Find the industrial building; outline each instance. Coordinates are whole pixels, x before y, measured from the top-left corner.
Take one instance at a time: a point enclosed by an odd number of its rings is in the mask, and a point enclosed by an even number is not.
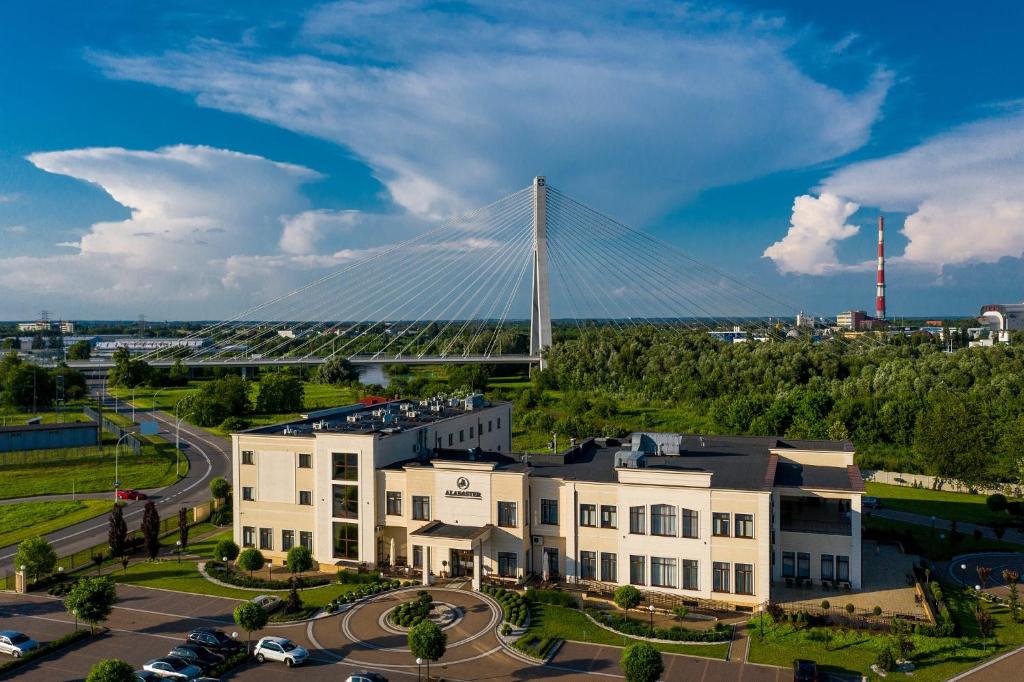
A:
[[[109,356],[120,349],[125,349],[134,354],[138,354],[167,349],[182,349],[191,353],[210,345],[209,339],[193,338],[148,338],[124,337],[99,341],[95,344],[94,351],[97,356]]]
[[[682,597],[719,601],[752,608],[770,598],[772,584],[825,581],[861,587],[861,499],[863,484],[850,442],[780,440],[776,438],[636,433],[625,439],[590,439],[558,454],[511,453],[511,405],[472,396],[465,400],[396,401],[371,409],[357,405],[232,435],[236,541],[244,547],[257,547],[277,564],[296,543],[309,547],[320,564],[402,566],[426,583],[437,577],[462,577],[479,587],[483,578],[521,582],[532,576],[571,583],[632,584]]]
[[[1010,332],[1024,330],[1024,303],[1017,304],[990,304],[982,306],[978,321],[991,329],[990,341],[997,341],[1003,343],[1010,343]]]

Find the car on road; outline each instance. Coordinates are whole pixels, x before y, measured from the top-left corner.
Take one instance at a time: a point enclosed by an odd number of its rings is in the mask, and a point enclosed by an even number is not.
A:
[[[176,679],[181,680],[188,680],[199,676],[203,673],[200,668],[179,657],[169,656],[152,660],[148,662],[143,666],[143,670],[157,674],[162,678]]]
[[[213,652],[227,656],[242,650],[244,646],[244,644],[234,639],[221,630],[209,627],[201,627],[190,631],[186,638],[186,642],[201,646]]]
[[[388,682],[387,678],[378,673],[372,672],[357,672],[346,678],[345,682]]]
[[[206,670],[224,661],[225,657],[219,653],[215,653],[197,644],[184,644],[176,647],[168,652],[168,656],[175,656],[183,659],[194,665]]]
[[[279,597],[272,595],[261,595],[253,598],[251,601],[259,606],[268,613],[271,613],[282,606],[282,601]]]
[[[793,663],[793,678],[794,682],[819,682],[819,677],[818,670],[816,662],[804,659],[796,659]]]
[[[152,672],[144,670],[140,670],[133,673],[133,680],[136,682],[156,682],[162,679],[160,676]]]
[[[118,499],[129,500],[143,500],[147,499],[146,494],[134,489],[121,489],[117,491],[116,495]]]
[[[20,632],[8,630],[4,630],[0,632],[0,653],[4,653],[19,658],[30,651],[39,647],[39,643]]]
[[[880,501],[878,497],[872,496],[863,496],[862,499],[862,504],[863,508],[868,509],[878,509],[882,506]]]
[[[267,661],[276,661],[283,662],[289,667],[303,664],[310,655],[306,649],[283,637],[270,636],[259,639],[254,651],[255,659],[260,663]]]

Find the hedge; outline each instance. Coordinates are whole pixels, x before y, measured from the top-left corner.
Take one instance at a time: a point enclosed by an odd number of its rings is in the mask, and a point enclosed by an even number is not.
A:
[[[206,563],[206,571],[211,577],[223,582],[240,587],[273,590],[287,590],[291,588],[292,584],[290,579],[282,580],[268,580],[260,578],[252,577],[245,573],[237,570],[228,572],[221,562],[210,561]],[[310,578],[296,577],[300,587],[316,587],[330,584],[330,579],[320,576]]]
[[[402,583],[396,579],[382,582],[376,582],[368,584],[361,584],[355,589],[345,594],[339,596],[327,604],[324,608],[327,613],[332,613],[338,609],[342,604],[350,604],[369,596],[396,589],[411,586],[411,582]]]
[[[527,588],[525,597],[529,602],[548,604],[570,608],[579,608],[579,602],[572,594],[559,590],[541,589]]]
[[[497,588],[490,586],[483,586],[482,591],[496,599],[502,607],[503,616],[504,620],[518,627],[522,627],[526,621],[529,614],[529,604],[523,596],[517,592],[501,588]]]
[[[647,623],[618,614],[605,612],[594,608],[587,608],[584,612],[598,622],[626,635],[679,642],[717,642],[729,640],[732,635],[732,628],[722,623],[716,623],[712,629],[704,630],[692,630],[677,626],[670,628],[653,628]]]
[[[62,648],[80,640],[91,636],[91,632],[85,629],[81,629],[63,636],[37,648],[18,658],[14,658],[0,666],[0,676],[5,675],[31,662],[36,659],[46,656]]]

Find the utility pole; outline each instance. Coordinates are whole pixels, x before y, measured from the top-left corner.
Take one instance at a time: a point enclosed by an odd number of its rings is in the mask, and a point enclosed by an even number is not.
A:
[[[546,177],[538,175],[533,182],[534,214],[534,245],[531,322],[530,356],[541,357],[543,351],[551,346],[551,326],[548,269],[546,201],[547,197]],[[546,361],[542,358],[540,362],[540,369],[546,369]]]

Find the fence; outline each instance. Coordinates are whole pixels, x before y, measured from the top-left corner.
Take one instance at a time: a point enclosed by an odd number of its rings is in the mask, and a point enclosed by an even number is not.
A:
[[[800,603],[773,603],[770,609],[776,609],[787,614],[795,614],[805,613],[813,617],[827,617],[834,623],[846,623],[872,627],[887,627],[895,616],[912,622],[933,623],[926,615],[896,610],[882,610],[877,616],[872,609],[854,608],[853,612],[847,611],[845,604],[834,604],[828,599],[830,605],[828,609],[822,609],[820,604]]]
[[[916,485],[930,489],[938,489],[956,492],[971,492],[983,494],[1001,493],[1019,497],[1024,490],[1021,486],[1008,483],[997,484],[993,487],[969,487],[947,479],[940,479],[929,475],[866,469],[861,472],[865,481],[910,487]]]
[[[720,617],[734,614],[738,611],[750,611],[750,608],[738,607],[730,603],[726,602],[640,590],[645,602],[661,609],[668,610],[678,606],[685,606],[690,612],[711,616]],[[580,580],[566,588],[585,592],[588,597],[594,597],[611,600],[618,585],[596,581]]]
[[[91,419],[101,424],[102,429],[107,432],[112,434],[119,439],[124,437],[124,441],[132,449],[135,454],[139,454],[143,445],[142,440],[135,435],[134,426],[128,428],[120,426],[91,407],[83,407],[83,413]]]

